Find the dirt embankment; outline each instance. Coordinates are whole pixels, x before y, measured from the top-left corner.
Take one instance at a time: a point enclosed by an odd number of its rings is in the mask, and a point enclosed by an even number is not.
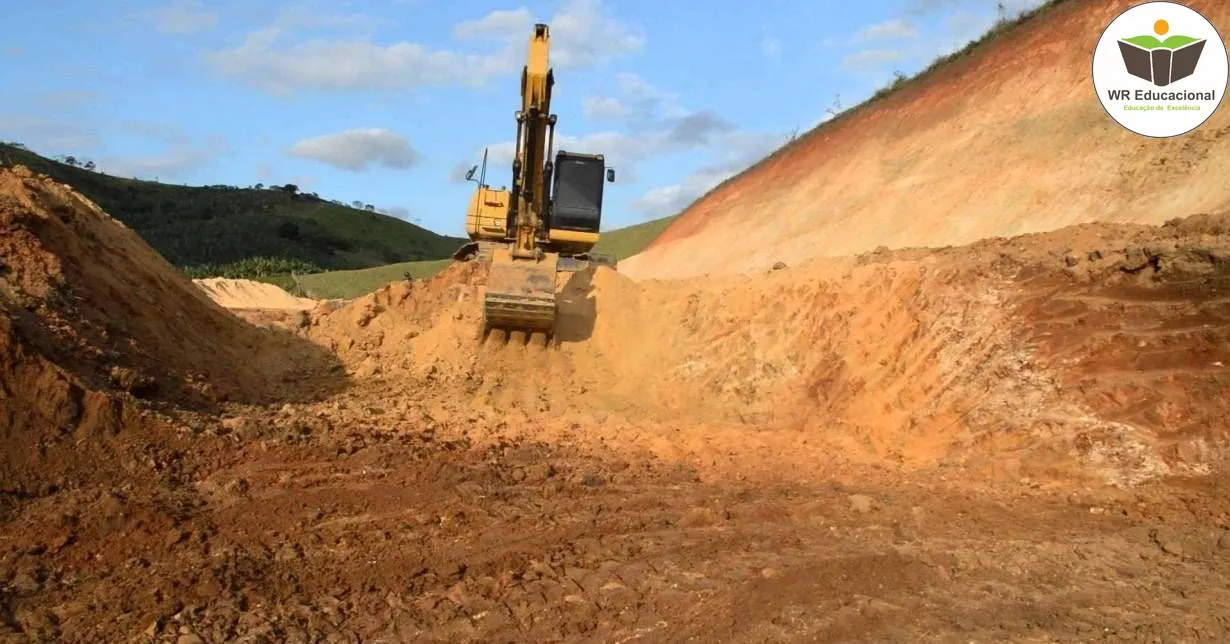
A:
[[[575,274],[562,289],[557,349],[540,353],[528,346],[473,352],[482,290],[479,268],[460,265],[417,285],[394,284],[339,311],[318,313],[304,333],[338,352],[358,377],[390,380],[411,377],[422,386],[455,395],[477,409],[529,418],[554,415],[708,427],[748,427],[797,431],[846,459],[928,466],[957,463],[979,465],[1016,478],[1023,468],[1056,468],[1120,482],[1206,468],[1224,454],[1230,398],[1219,392],[1230,379],[1230,216],[1198,216],[1163,226],[1095,225],[941,250],[882,251],[844,260],[822,260],[748,280],[636,283],[610,270]]]
[[[227,400],[248,401],[295,398],[300,382],[327,373],[335,359],[311,344],[243,323],[214,303],[128,229],[72,190],[23,169],[0,169],[0,390],[4,394],[0,414],[3,445],[0,465],[6,491],[68,484],[55,473],[70,470],[86,473],[96,469],[94,443],[159,421],[132,406],[135,400],[203,411]]]
[[[1223,106],[1201,129],[1180,138],[1152,140],[1137,136],[1117,125],[1101,107],[1090,82],[1090,55],[1105,26],[1135,0],[1084,0],[1063,3],[870,107],[817,129],[771,160],[752,168],[692,205],[640,255],[621,262],[619,270],[635,277],[669,278],[753,271],[784,261],[793,265],[813,258],[855,255],[884,245],[891,248],[967,244],[983,238],[1044,231],[1090,221],[1159,224],[1171,218],[1201,212],[1220,212],[1230,207],[1230,111]],[[1230,31],[1230,5],[1220,0],[1194,0],[1186,4],[1206,16],[1224,34]]]

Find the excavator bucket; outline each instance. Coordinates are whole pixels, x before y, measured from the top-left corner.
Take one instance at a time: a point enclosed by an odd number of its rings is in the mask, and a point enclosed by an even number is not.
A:
[[[558,256],[548,252],[541,260],[523,259],[514,259],[507,248],[494,249],[483,304],[485,328],[532,333],[537,332],[551,334],[556,320],[557,304],[555,292]]]

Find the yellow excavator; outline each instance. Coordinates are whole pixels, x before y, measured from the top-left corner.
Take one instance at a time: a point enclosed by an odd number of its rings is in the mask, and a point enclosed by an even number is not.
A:
[[[537,23],[529,40],[528,60],[523,69],[521,86],[522,106],[516,114],[517,132],[511,190],[486,185],[487,155],[484,151],[482,170],[466,214],[466,230],[471,241],[454,253],[454,260],[490,262],[490,271],[483,305],[484,323],[483,334],[496,330],[512,335],[522,333],[534,338],[550,339],[557,317],[556,280],[557,272],[583,270],[595,263],[615,268],[613,257],[590,253],[599,238],[604,182],[614,182],[615,170],[606,166],[603,155],[559,151],[551,161],[557,115],[551,113],[550,101],[554,77],[549,61],[549,27]],[[478,165],[468,171],[465,179],[473,181]]]

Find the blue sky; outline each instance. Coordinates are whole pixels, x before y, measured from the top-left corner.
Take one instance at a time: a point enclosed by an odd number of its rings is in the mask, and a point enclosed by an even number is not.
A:
[[[827,118],[835,104],[844,109],[862,101],[899,71],[909,74],[985,32],[1001,11],[994,0],[735,1],[581,0],[534,2],[487,0],[293,0],[262,3],[200,0],[47,1],[6,6],[5,23],[16,25],[0,47],[0,140],[20,142],[44,155],[91,159],[107,173],[191,185],[297,184],[303,190],[346,202],[358,200],[445,234],[461,235],[465,205],[473,186],[458,176],[491,148],[490,183],[508,184],[520,75],[532,23],[545,20],[551,27],[558,147],[606,155],[620,176],[607,190],[604,230],[676,213],[712,186]],[[1038,0],[1004,0],[1004,11],[1014,15]]]

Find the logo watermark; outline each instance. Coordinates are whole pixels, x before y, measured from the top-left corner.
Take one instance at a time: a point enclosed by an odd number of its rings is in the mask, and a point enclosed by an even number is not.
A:
[[[1093,83],[1099,100],[1110,116],[1128,130],[1146,137],[1165,138],[1186,134],[1206,122],[1221,104],[1230,76],[1226,45],[1214,26],[1198,12],[1179,3],[1158,1],[1141,4],[1127,10],[1112,21],[1100,38],[1093,55]]]

